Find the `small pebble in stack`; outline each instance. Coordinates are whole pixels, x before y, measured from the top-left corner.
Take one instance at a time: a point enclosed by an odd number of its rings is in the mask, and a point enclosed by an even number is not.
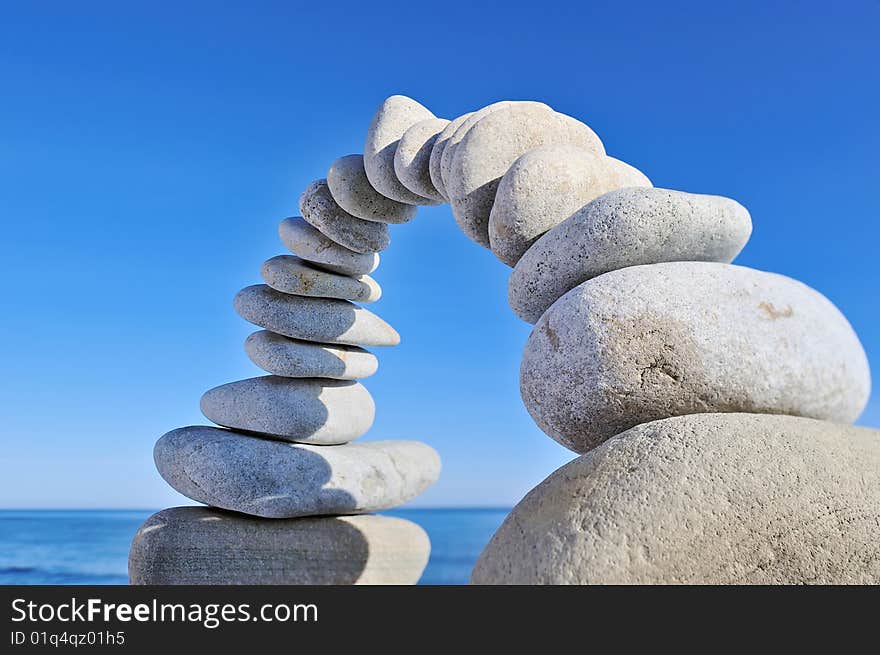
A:
[[[244,348],[252,361],[271,375],[229,383],[207,391],[200,402],[203,414],[221,427],[191,426],[169,432],[156,443],[153,457],[162,476],[177,491],[210,507],[177,507],[157,513],[141,527],[131,546],[129,569],[134,584],[415,584],[429,558],[430,542],[421,527],[403,519],[363,514],[398,506],[426,490],[439,476],[440,460],[434,449],[415,441],[353,442],[372,427],[375,407],[371,395],[358,380],[376,373],[378,361],[364,346],[394,346],[400,341],[397,332],[377,315],[355,304],[378,301],[382,290],[369,274],[378,266],[379,251],[389,246],[388,223],[412,219],[416,208],[384,198],[366,184],[362,156],[350,156],[335,162],[327,179],[312,183],[300,198],[301,217],[285,219],[279,229],[281,240],[294,255],[278,255],[265,262],[261,271],[265,284],[247,287],[237,294],[233,305],[241,317],[263,329],[248,336]]]

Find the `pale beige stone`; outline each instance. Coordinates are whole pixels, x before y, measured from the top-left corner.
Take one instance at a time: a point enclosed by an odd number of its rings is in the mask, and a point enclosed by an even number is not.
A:
[[[533,323],[562,295],[587,280],[610,271],[631,266],[672,261],[711,261],[730,263],[748,242],[752,227],[751,218],[746,208],[730,198],[646,187],[642,188],[627,187],[604,194],[582,208],[540,237],[519,259],[509,279],[508,298],[511,307],[522,320]]]
[[[576,146],[599,155],[604,155],[604,147],[594,132],[586,125],[537,103],[515,103],[498,109],[484,116],[469,129],[452,154],[448,144],[443,157],[453,156],[449,174],[445,179],[446,189],[456,222],[469,238],[489,248],[489,219],[497,188],[502,176],[519,157],[530,150],[543,145],[566,144]]]
[[[400,139],[394,158],[394,168],[396,176],[405,187],[417,194],[440,203],[445,202],[445,198],[440,194],[431,181],[429,168],[431,153],[438,137],[449,121],[444,119],[433,118],[420,121],[409,128]]]
[[[403,203],[418,205],[440,204],[437,201],[415,194],[404,186],[397,177],[394,170],[394,158],[399,141],[408,128],[418,122],[436,117],[426,108],[411,98],[399,95],[395,95],[386,99],[377,110],[372,119],[367,134],[364,150],[364,163],[367,177],[374,188],[384,196]]]
[[[700,414],[662,420],[634,427],[559,469],[530,492],[512,511],[482,553],[471,576],[474,584],[880,584],[880,431],[794,417],[747,414]]]
[[[624,268],[601,275],[572,289],[549,308],[534,327],[525,347],[521,367],[521,394],[526,407],[544,433],[576,452],[585,452],[618,433],[641,423],[678,415],[711,412],[747,412],[796,415],[839,422],[853,422],[865,407],[870,391],[870,375],[865,352],[847,320],[827,298],[803,284],[785,276],[727,264],[696,262],[676,262]]]
[[[514,162],[501,178],[490,214],[488,231],[492,252],[505,263],[513,267],[526,250],[543,234],[572,215],[597,197],[620,186],[622,161],[612,165],[611,159],[579,147],[565,144],[538,147],[525,153]]]
[[[416,215],[417,209],[415,205],[398,202],[384,196],[374,189],[367,178],[362,155],[352,154],[335,160],[328,171],[327,182],[329,190],[333,198],[342,209],[357,218],[370,221],[393,224],[406,223]]]

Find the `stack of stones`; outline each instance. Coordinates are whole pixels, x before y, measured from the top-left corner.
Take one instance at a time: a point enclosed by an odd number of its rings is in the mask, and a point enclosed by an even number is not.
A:
[[[398,345],[399,334],[378,316],[357,304],[378,301],[382,290],[369,274],[377,268],[380,251],[389,245],[388,223],[411,219],[416,208],[389,200],[362,186],[363,160],[360,156],[341,159],[332,166],[327,179],[313,182],[300,197],[301,217],[284,219],[279,226],[280,239],[293,254],[273,257],[262,265],[263,283],[239,291],[233,305],[241,317],[263,329],[248,336],[244,348],[252,362],[270,374],[223,385],[207,391],[201,399],[202,414],[221,427],[193,426],[173,430],[158,439],[153,455],[161,476],[177,491],[211,507],[180,507],[165,510],[149,518],[134,538],[129,561],[130,580],[136,584],[415,584],[427,563],[431,544],[423,530],[410,521],[367,513],[391,508],[412,499],[438,479],[440,458],[428,445],[413,441],[353,442],[369,430],[374,420],[374,401],[360,381],[376,372],[379,361],[365,347]]]
[[[729,198],[656,188],[640,170],[609,155],[590,127],[539,102],[501,101],[447,122],[410,98],[392,95],[376,110],[363,153],[335,161],[325,180],[309,187],[300,206],[305,220],[282,223],[282,238],[296,254],[326,268],[353,261],[327,251],[361,258],[388,245],[387,224],[411,220],[417,206],[448,202],[461,231],[513,268],[508,289],[510,307],[534,327],[523,353],[520,384],[524,405],[543,432],[581,456],[548,477],[516,506],[487,546],[472,573],[475,584],[583,583],[880,582],[880,432],[850,426],[868,402],[870,375],[864,351],[848,322],[823,295],[790,278],[730,264],[751,237],[751,215]],[[341,289],[340,284],[297,283],[292,262],[275,258],[263,272],[270,287],[246,288],[236,303],[241,314],[271,332],[251,336],[249,350],[254,361],[279,377],[228,385],[208,393],[203,406],[208,417],[230,428],[302,441],[302,433],[274,414],[306,416],[306,402],[288,394],[290,338],[334,344],[388,345],[385,326],[365,310],[348,309],[343,321],[335,301],[303,299],[306,287]],[[244,476],[261,484],[243,499],[240,485],[226,489],[246,440],[271,443],[211,428],[211,437],[177,446],[174,432],[160,440],[156,458],[168,481],[195,499],[242,512],[287,505],[306,494],[270,483],[274,455],[250,459]],[[364,393],[355,383],[328,384],[327,379],[309,382],[325,407],[346,415],[326,431],[345,441],[366,424]],[[424,449],[410,451],[413,470],[421,463],[419,484],[405,485],[412,496],[437,474],[435,462]],[[141,534],[154,529],[149,521],[135,540],[134,570],[151,570],[166,555],[144,549]],[[338,298],[366,302],[377,292],[372,280],[357,278]],[[314,513],[352,511],[352,503],[309,504]],[[198,526],[177,541],[193,553]],[[360,268],[333,269],[346,275],[370,273],[375,259]],[[203,464],[172,474],[182,457]],[[327,446],[296,446],[313,454]],[[337,443],[323,433],[316,443]],[[177,569],[162,579],[187,575]]]

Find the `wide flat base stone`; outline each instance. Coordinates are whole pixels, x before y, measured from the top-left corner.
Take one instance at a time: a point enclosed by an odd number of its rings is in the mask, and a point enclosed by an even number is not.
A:
[[[798,417],[751,414],[699,414],[656,421],[632,428],[557,470],[525,496],[505,520],[479,558],[471,577],[478,584],[880,584],[880,431]]]
[[[129,579],[133,585],[286,585],[415,584],[421,576],[430,552],[430,541],[420,526],[402,519],[373,515],[290,519],[260,519],[205,507],[177,507],[163,510],[147,519],[133,539],[129,557]]]

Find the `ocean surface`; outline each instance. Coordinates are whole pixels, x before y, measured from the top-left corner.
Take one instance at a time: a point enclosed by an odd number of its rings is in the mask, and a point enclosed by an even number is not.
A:
[[[31,585],[78,585],[127,584],[127,558],[130,542],[137,529],[152,512],[136,510],[60,510],[56,511],[0,510],[0,584]],[[400,509],[381,513],[405,518],[421,525],[430,536],[432,547],[430,560],[419,584],[466,584],[479,553],[508,513],[508,509]]]

